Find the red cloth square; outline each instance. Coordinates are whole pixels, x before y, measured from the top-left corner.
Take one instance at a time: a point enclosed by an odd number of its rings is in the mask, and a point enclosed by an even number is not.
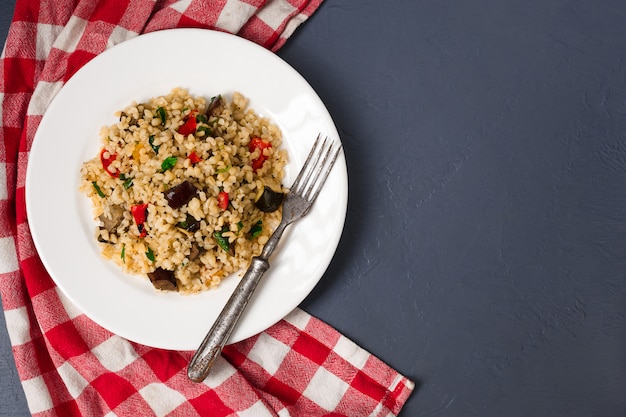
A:
[[[33,58],[25,58],[19,57],[11,58],[5,57],[2,62],[4,74],[11,74],[11,80],[8,79],[3,82],[4,93],[32,93],[35,85],[35,74],[36,66]]]
[[[323,364],[331,351],[328,347],[321,343],[316,339],[303,332],[293,345],[292,349],[312,361],[319,365]]]
[[[57,0],[42,0],[38,2],[20,2],[19,0],[16,5],[23,4],[28,4],[35,8],[35,3],[37,4],[39,8],[37,18],[35,19],[26,19],[29,21],[35,21],[39,23],[56,25],[60,26],[64,26],[74,11],[78,0],[70,0],[61,2]]]
[[[36,44],[31,44],[28,40],[37,36],[37,24],[30,21],[20,21],[13,24],[10,29],[10,34],[12,31],[21,35],[18,42],[6,44],[4,52],[5,56],[9,56],[15,58],[30,59],[34,60],[36,57]]]
[[[89,17],[92,22],[102,21],[116,26],[124,16],[130,3],[130,0],[115,0],[114,4],[103,2],[95,3],[95,8]]]
[[[276,378],[272,377],[265,385],[264,390],[269,393],[273,395],[280,401],[286,405],[293,405],[299,400],[302,395],[301,391],[300,391],[285,383]]]
[[[55,284],[54,283],[43,266],[39,258],[33,257],[22,260],[20,264],[22,270],[25,277],[30,277],[26,279],[29,296],[32,298],[43,292],[54,288]]]
[[[90,383],[97,391],[111,409],[115,408],[124,401],[136,393],[136,388],[125,379],[114,373],[107,372],[100,375]]]
[[[236,411],[226,406],[215,391],[209,391],[196,398],[191,399],[189,402],[194,408],[200,416],[226,417],[231,415]]]
[[[15,1],[15,9],[14,13],[13,22],[18,22],[22,21],[31,22],[38,22],[38,18],[40,7],[44,6],[39,2]]]
[[[81,355],[90,351],[88,346],[78,332],[73,322],[72,321],[68,321],[46,331],[46,338],[50,344],[63,359],[69,359]]]
[[[152,370],[159,380],[165,382],[185,368],[188,364],[188,360],[183,357],[177,352],[171,352],[155,349],[147,352],[143,357],[144,360]]]

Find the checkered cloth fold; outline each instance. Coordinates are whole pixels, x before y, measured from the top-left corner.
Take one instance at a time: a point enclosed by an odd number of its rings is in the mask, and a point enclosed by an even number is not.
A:
[[[317,9],[322,0],[214,0],[210,1],[132,0],[17,0],[14,16],[0,62],[0,257],[0,293],[17,368],[31,412],[36,416],[265,416],[392,416],[398,413],[413,389],[413,383],[321,321],[298,309],[267,330],[246,340],[226,347],[213,372],[203,384],[191,383],[186,376],[186,367],[193,352],[165,351],[130,342],[98,326],[68,301],[55,285],[43,267],[31,240],[24,199],[24,181],[28,154],[36,129],[47,106],[62,84],[84,64],[107,48],[142,33],[178,27],[200,27],[235,33],[274,51],[280,48],[293,31]]]

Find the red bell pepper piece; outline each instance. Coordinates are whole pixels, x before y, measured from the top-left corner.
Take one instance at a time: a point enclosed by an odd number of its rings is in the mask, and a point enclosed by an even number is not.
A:
[[[181,134],[186,136],[190,134],[194,134],[197,128],[196,115],[198,111],[193,109],[188,116],[185,122],[179,127],[177,131]]]
[[[188,156],[188,158],[192,164],[195,164],[202,161],[202,160],[195,152],[191,152]]]
[[[148,213],[147,209],[149,204],[139,204],[131,207],[131,213],[139,231],[140,237],[144,237],[147,235],[147,231],[145,228],[145,222],[147,218]]]
[[[253,160],[251,164],[252,168],[256,171],[262,167],[264,162],[269,158],[263,154],[264,149],[271,148],[272,146],[270,142],[265,141],[258,137],[251,138],[249,145],[249,151],[253,152],[258,149],[261,151],[260,156],[254,160]]]
[[[100,158],[102,165],[104,169],[111,177],[115,178],[119,178],[120,174],[118,171],[111,171],[109,168],[112,163],[116,160],[117,156],[116,154],[109,153],[109,156],[107,157],[104,155],[107,151],[103,148],[100,153]]]
[[[220,191],[218,195],[218,207],[223,210],[227,210],[229,203],[229,196],[227,192],[223,191]]]

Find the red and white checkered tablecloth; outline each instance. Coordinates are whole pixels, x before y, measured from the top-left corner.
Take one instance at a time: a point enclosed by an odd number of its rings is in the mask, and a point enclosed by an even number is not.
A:
[[[262,333],[226,348],[213,372],[204,383],[193,383],[186,378],[186,368],[193,352],[160,350],[130,342],[99,327],[68,301],[55,285],[43,267],[31,240],[24,199],[24,184],[28,153],[36,130],[47,105],[65,81],[89,60],[109,47],[146,32],[179,27],[200,27],[235,33],[274,51],[278,50],[298,26],[318,8],[322,0],[23,0],[17,0],[14,16],[0,62],[0,293],[17,368],[31,413],[36,416],[308,416],[395,416],[400,410],[415,386],[412,382],[326,324],[299,309]]]

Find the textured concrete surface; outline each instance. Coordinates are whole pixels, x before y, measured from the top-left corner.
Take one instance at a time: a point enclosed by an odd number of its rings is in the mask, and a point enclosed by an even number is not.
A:
[[[329,323],[419,384],[400,416],[555,417],[626,416],[626,4],[622,1],[513,0],[461,1],[404,0],[352,2],[325,0],[318,12],[296,32],[279,54],[305,76],[327,104],[343,139],[350,177],[349,208],[344,234],[328,272],[302,307]],[[1,326],[0,416],[26,415],[5,332]],[[11,3],[2,3],[2,16],[10,14]],[[2,35],[8,26],[3,16]]]

